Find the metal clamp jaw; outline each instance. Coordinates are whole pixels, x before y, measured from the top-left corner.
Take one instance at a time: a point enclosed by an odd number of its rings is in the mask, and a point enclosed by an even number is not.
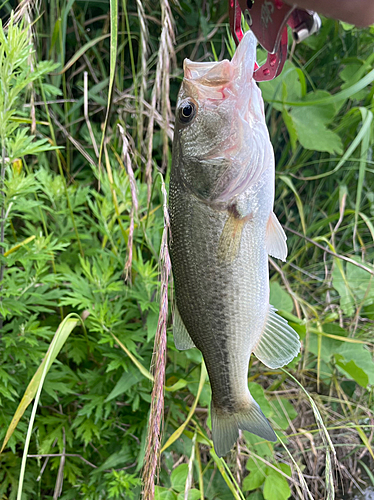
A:
[[[243,37],[241,22],[242,12],[247,23],[251,28],[258,41],[268,53],[267,61],[260,67],[255,67],[254,76],[255,81],[268,81],[279,75],[283,68],[287,55],[287,44],[288,40],[287,23],[292,29],[295,42],[300,42],[319,29],[321,25],[320,17],[315,13],[284,4],[281,0],[229,0],[229,15],[231,32],[237,46]]]

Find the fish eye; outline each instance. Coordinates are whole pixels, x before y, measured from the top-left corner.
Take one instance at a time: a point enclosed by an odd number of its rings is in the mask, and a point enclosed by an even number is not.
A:
[[[179,113],[179,120],[184,124],[190,123],[194,118],[196,115],[197,110],[197,106],[192,100],[188,99],[188,100],[184,101],[179,108],[178,115]]]

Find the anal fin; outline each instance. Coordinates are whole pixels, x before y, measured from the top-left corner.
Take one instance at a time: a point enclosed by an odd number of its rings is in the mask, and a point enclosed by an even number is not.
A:
[[[268,220],[266,231],[266,247],[268,254],[285,262],[287,255],[287,246],[286,242],[287,238],[282,227],[275,214],[272,211]]]
[[[257,358],[267,366],[272,369],[281,367],[287,364],[295,358],[299,352],[301,346],[297,332],[290,326],[284,318],[276,314],[276,310],[273,306],[269,305],[269,309],[264,328],[258,343],[253,351]]]
[[[185,326],[176,305],[174,310],[173,325],[173,331],[174,341],[175,345],[178,350],[185,350],[190,349],[196,347],[188,332]]]

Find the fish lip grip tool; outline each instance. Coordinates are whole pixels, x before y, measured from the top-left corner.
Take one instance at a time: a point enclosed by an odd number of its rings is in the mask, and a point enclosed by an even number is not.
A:
[[[268,81],[279,75],[283,68],[287,55],[287,45],[288,39],[287,24],[291,27],[295,41],[300,42],[319,29],[321,25],[321,20],[316,12],[299,9],[295,6],[286,5],[280,0],[229,0],[229,16],[231,32],[237,46],[243,37],[241,21],[242,12],[247,23],[251,28],[261,46],[268,52],[267,61],[260,67],[256,64],[253,78],[257,81]]]

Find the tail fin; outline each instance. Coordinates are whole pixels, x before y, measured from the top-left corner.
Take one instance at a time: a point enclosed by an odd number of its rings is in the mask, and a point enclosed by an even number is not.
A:
[[[260,437],[269,441],[275,442],[277,438],[273,430],[257,403],[252,398],[247,407],[239,412],[229,414],[216,409],[212,401],[211,411],[212,421],[212,433],[214,446],[216,454],[221,457],[228,453],[235,443],[239,436],[239,429],[248,431]]]

